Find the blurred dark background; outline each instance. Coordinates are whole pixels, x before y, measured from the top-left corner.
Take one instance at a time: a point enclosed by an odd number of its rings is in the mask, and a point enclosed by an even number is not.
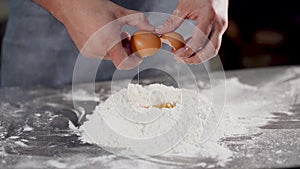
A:
[[[279,1],[279,0],[251,0],[246,1],[240,0],[229,0],[229,26],[227,31],[224,36],[220,56],[223,63],[224,69],[228,70],[235,69],[255,67],[275,66],[280,65],[293,65],[300,64],[300,57],[298,53],[300,33],[299,34],[300,26],[300,1],[298,0]]]
[[[283,1],[275,0],[251,0],[246,1],[238,0],[230,0],[229,11],[229,26],[223,38],[222,46],[219,53],[225,70],[229,70],[246,68],[285,65],[300,65],[300,57],[298,53],[300,34],[300,0],[294,0]],[[0,38],[2,42],[8,15],[7,4],[6,0],[0,0]]]
[[[5,31],[6,24],[8,16],[7,2],[6,1],[8,0],[0,0],[0,41],[1,39],[0,43],[0,47],[2,45],[2,41]],[[1,59],[0,60],[0,69],[1,67]],[[1,58],[1,54],[0,53],[0,58]],[[1,47],[0,50],[1,52]],[[1,78],[1,74],[0,76]]]

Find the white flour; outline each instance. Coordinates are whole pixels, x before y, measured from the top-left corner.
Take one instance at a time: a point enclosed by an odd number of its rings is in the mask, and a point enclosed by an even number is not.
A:
[[[109,127],[120,135],[131,138],[137,139],[152,138],[162,135],[167,132],[183,117],[180,116],[185,116],[184,112],[196,113],[195,117],[197,118],[197,131],[201,136],[202,127],[210,112],[208,102],[193,90],[179,89],[159,84],[154,84],[143,87],[139,85],[129,84],[127,89],[123,89],[109,97],[105,102],[96,107],[93,115],[87,117],[88,121],[84,123],[83,128],[87,131],[90,136],[96,137],[101,137],[97,133],[93,132],[96,126],[99,126],[101,116]],[[117,140],[108,135],[106,139],[101,139],[97,140],[97,144],[106,147],[110,147],[129,148],[124,145],[124,140]],[[175,107],[169,108],[160,108],[156,105],[164,105],[167,104],[171,104]],[[190,121],[184,122],[186,126],[190,125]],[[180,138],[181,140],[184,136],[183,134]],[[160,150],[164,152],[165,150]]]
[[[211,89],[202,90],[201,93],[185,89],[178,89],[158,84],[151,85],[143,87],[142,86],[130,84],[127,89],[123,89],[114,94],[96,108],[94,114],[87,116],[88,120],[84,123],[83,127],[96,126],[102,116],[113,130],[122,135],[134,138],[154,137],[170,129],[180,117],[180,112],[194,111],[196,106],[198,108],[196,120],[197,122],[190,132],[187,135],[184,140],[171,150],[163,155],[167,156],[194,157],[205,157],[218,159],[218,165],[222,166],[233,157],[234,153],[225,144],[221,142],[221,138],[230,137],[245,136],[255,134],[259,132],[257,127],[254,131],[252,126],[260,126],[266,124],[270,115],[268,110],[272,110],[273,106],[272,102],[266,99],[257,88],[240,83],[237,78],[232,78],[226,80],[226,102],[223,116],[218,128],[207,142],[203,143],[201,135],[204,131],[216,127],[214,121],[208,121],[208,116],[217,116],[210,108],[210,103]],[[125,120],[123,116],[129,115],[133,112],[138,112],[141,114],[145,114],[149,113],[155,116],[160,115],[158,119],[142,124],[132,122],[130,118]],[[122,147],[122,140],[111,140],[103,138],[97,143],[101,146],[118,147]],[[160,109],[151,106],[161,103],[172,102],[177,103],[174,108],[166,108]],[[84,142],[91,142],[84,133],[81,138]],[[189,99],[182,103],[181,96],[188,96]],[[96,134],[102,131],[94,130],[89,135]],[[146,107],[152,107],[147,109]],[[118,113],[124,113],[121,115]]]
[[[154,84],[143,87],[139,85],[129,84],[127,89],[123,89],[113,95],[102,104],[97,107],[95,111],[96,115],[100,113],[110,127],[121,135],[132,138],[144,138],[155,137],[166,132],[181,118],[180,115],[186,111],[193,111],[197,108],[202,111],[196,112],[194,113],[198,113],[197,117],[200,118],[200,124],[203,124],[209,112],[205,106],[208,104],[193,91],[184,89],[182,90],[158,84]],[[163,108],[161,109],[153,106],[167,103],[176,104],[174,108]],[[97,123],[97,119],[92,116],[89,119],[89,123]],[[119,143],[115,143],[115,147],[122,146],[122,141]],[[103,145],[105,146],[109,144],[104,142]]]

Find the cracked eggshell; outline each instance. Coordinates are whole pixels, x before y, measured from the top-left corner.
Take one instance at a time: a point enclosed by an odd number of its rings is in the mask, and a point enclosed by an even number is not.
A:
[[[145,57],[153,55],[155,53],[161,48],[162,44],[161,40],[160,39],[157,34],[147,31],[138,31],[134,33],[131,38],[131,44],[130,42],[131,50],[132,52],[137,54],[140,57]]]
[[[168,32],[170,33],[163,34],[161,37],[161,41],[166,44],[173,48],[174,52],[175,51],[185,46],[185,42],[183,36],[176,32]]]

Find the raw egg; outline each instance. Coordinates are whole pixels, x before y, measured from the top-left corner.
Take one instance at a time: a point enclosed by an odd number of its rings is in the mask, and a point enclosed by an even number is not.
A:
[[[176,105],[177,104],[173,102],[169,102],[167,103],[162,103],[150,106],[146,106],[143,108],[147,108],[147,109],[151,107],[160,108],[158,109],[169,108],[174,108]]]
[[[175,32],[170,32],[165,34],[164,33],[161,37],[161,40],[162,42],[167,44],[175,51],[179,49],[184,46],[185,46],[184,39],[179,33]]]
[[[159,37],[155,33],[147,31],[138,31],[133,34],[131,38],[131,42],[130,44],[132,52],[136,53],[139,57],[144,57],[153,55],[155,53],[161,48],[162,44],[162,43]]]

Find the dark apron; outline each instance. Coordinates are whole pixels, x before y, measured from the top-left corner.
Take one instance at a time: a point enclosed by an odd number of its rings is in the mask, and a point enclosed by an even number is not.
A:
[[[78,51],[68,34],[63,24],[59,22],[45,10],[31,0],[9,0],[9,10],[10,14],[5,36],[3,41],[2,56],[2,64],[1,69],[2,79],[1,83],[3,87],[10,86],[26,86],[39,85],[55,87],[71,83],[73,70],[78,53]],[[177,1],[171,0],[167,1],[153,0],[150,1],[146,0],[115,0],[116,3],[127,8],[145,12],[154,11],[169,13],[175,8]],[[97,76],[97,80],[110,80],[115,69],[111,61],[105,61],[99,72],[102,74]]]

